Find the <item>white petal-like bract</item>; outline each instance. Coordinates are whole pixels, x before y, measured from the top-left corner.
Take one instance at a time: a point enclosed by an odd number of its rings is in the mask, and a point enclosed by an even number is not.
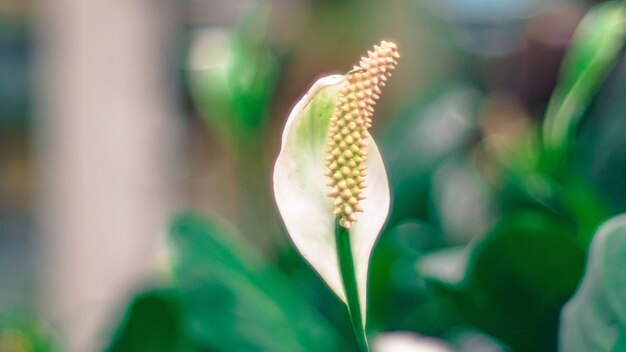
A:
[[[339,91],[346,85],[345,75],[332,75],[318,80],[292,110],[283,132],[281,149],[275,165],[273,179],[276,202],[286,228],[293,242],[301,254],[319,274],[333,291],[346,303],[346,296],[341,279],[336,247],[335,232],[336,217],[333,213],[333,199],[328,196],[328,179],[325,175],[326,169],[325,163],[329,124],[335,108]],[[375,143],[370,136],[367,142],[367,174],[365,178],[364,200],[360,203],[363,209],[350,230],[350,237],[360,304],[363,316],[365,315],[368,267],[372,249],[388,215],[390,200],[388,180],[381,156]]]

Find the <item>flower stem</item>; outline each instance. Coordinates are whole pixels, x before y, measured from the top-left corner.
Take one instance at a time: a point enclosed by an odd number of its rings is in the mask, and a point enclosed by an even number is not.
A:
[[[355,275],[354,262],[351,249],[349,230],[339,224],[339,218],[337,218],[335,224],[335,234],[339,265],[343,284],[346,295],[348,310],[355,338],[360,352],[369,352],[369,348],[363,322],[358,294],[356,279]]]

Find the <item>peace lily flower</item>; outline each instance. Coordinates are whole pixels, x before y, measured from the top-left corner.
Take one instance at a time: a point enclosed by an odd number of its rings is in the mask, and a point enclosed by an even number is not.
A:
[[[387,78],[397,63],[398,54],[395,43],[382,41],[346,75],[332,75],[319,79],[295,106],[288,118],[283,132],[281,149],[275,165],[273,180],[277,205],[288,232],[296,247],[336,294],[348,305],[354,328],[362,331],[365,323],[367,276],[371,251],[388,214],[390,201],[389,188],[384,164],[375,142],[368,132],[376,103]]]

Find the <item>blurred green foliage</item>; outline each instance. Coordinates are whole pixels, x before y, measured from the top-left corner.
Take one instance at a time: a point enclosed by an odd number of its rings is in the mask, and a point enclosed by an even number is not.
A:
[[[626,129],[626,99],[622,96],[626,90],[626,57],[622,48],[619,63],[600,91],[584,117],[579,129],[573,158],[576,169],[583,175],[586,182],[592,185],[604,202],[611,213],[615,214],[626,211],[626,159],[624,155],[626,148],[626,141],[623,137],[623,133]]]
[[[626,138],[626,60],[624,54],[624,3],[615,1],[594,6],[579,26],[561,70],[560,81],[550,101],[543,126],[532,121],[507,139],[507,145],[496,144],[486,125],[484,109],[491,93],[468,82],[446,83],[417,98],[396,113],[378,138],[393,192],[393,210],[373,254],[370,270],[368,329],[371,335],[394,330],[405,330],[446,339],[460,351],[481,351],[459,344],[457,337],[465,331],[482,336],[500,351],[620,351],[626,348],[623,270],[626,254],[623,218],[606,221],[614,214],[626,211]],[[132,302],[109,350],[118,351],[345,351],[354,349],[347,316],[340,303],[290,246],[263,256],[234,230],[217,221],[186,213],[175,220],[170,235],[174,281],[169,285],[140,294]],[[263,148],[263,137],[247,138],[261,130],[279,68],[261,39],[254,17],[228,39],[229,60],[222,71],[190,71],[190,84],[199,108],[217,128],[225,130],[233,141],[245,141],[253,148]],[[264,225],[277,219],[274,212],[252,224],[236,224],[252,231],[248,236],[279,236]],[[582,286],[570,301],[582,278]]]
[[[544,130],[545,145],[554,152],[561,153],[566,152],[571,146],[573,137],[583,115],[603,82],[614,66],[623,47],[626,34],[626,4],[622,1],[611,1],[598,5],[590,10],[579,26],[572,45],[563,63],[560,81],[554,93],[547,109]]]
[[[476,116],[475,111],[482,94],[474,88],[461,84],[439,87],[409,107],[391,122],[381,139],[381,147],[392,189],[393,199],[393,207],[388,226],[393,225],[405,219],[414,217],[425,218],[428,212],[428,194],[433,172],[443,159],[468,147],[477,132]]]
[[[50,328],[44,325],[40,317],[35,314],[32,308],[28,308],[20,305],[14,305],[13,308],[0,307],[0,351],[21,352],[49,352],[56,351],[56,342]]]
[[[251,141],[256,142],[262,133],[265,126],[269,104],[279,75],[278,59],[267,46],[265,35],[269,13],[268,6],[259,5],[248,11],[233,31],[212,29],[200,31],[190,58],[190,65],[187,69],[187,78],[191,95],[198,110],[211,126],[217,129],[232,147]]]
[[[181,351],[184,343],[183,338],[182,324],[183,320],[180,298],[174,291],[160,290],[156,290],[143,293],[134,298],[131,303],[125,318],[111,345],[107,350],[112,352],[133,351]]]
[[[175,273],[174,289],[148,292],[137,297],[132,304],[110,351],[316,351],[345,350],[345,342],[325,319],[303,297],[293,285],[270,263],[265,260],[236,233],[213,220],[205,220],[193,214],[185,214],[175,220],[171,231],[172,251],[172,263]]]
[[[473,249],[470,257],[465,279],[455,293],[460,304],[459,308],[474,325],[499,338],[516,351],[528,351],[535,350],[548,351],[556,349],[556,329],[558,325],[559,310],[575,289],[582,271],[584,252],[577,242],[572,226],[563,220],[542,212],[524,212],[520,211],[502,219]]]

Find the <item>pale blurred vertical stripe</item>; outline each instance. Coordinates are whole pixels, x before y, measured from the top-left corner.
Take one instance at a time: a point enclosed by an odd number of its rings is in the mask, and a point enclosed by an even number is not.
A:
[[[120,314],[121,305],[136,286],[147,282],[154,273],[154,259],[176,199],[175,174],[180,148],[180,128],[176,105],[175,76],[166,69],[171,59],[177,19],[175,8],[178,2],[135,0],[39,0],[36,5],[37,112],[37,193],[41,289],[40,298],[48,318],[60,330],[69,351],[99,351],[107,340],[111,319]]]

